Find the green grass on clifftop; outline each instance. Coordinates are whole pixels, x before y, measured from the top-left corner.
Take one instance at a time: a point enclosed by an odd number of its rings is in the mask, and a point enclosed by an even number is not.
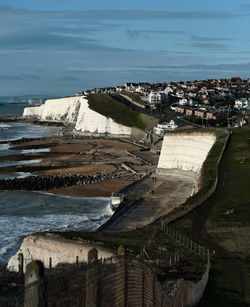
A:
[[[150,129],[156,124],[156,120],[148,116],[131,110],[123,104],[118,102],[108,95],[106,94],[92,94],[87,97],[90,109],[99,113],[109,118],[111,118],[117,123],[127,126],[132,127],[136,127],[142,129]]]
[[[212,271],[206,293],[199,306],[205,307],[216,306],[250,306],[250,223],[249,219],[250,215],[250,144],[248,140],[250,136],[250,127],[230,129],[231,135],[219,168],[219,181],[216,190],[213,195],[200,206],[184,217],[174,222],[172,226],[187,235],[200,242],[211,249],[216,250],[216,255],[213,260]]]

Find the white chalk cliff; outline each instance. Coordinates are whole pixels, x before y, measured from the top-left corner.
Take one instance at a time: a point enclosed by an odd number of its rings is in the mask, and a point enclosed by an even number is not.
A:
[[[132,128],[117,123],[111,118],[102,115],[90,109],[88,101],[85,96],[74,96],[76,97],[71,97],[55,99],[50,99],[46,101],[43,105],[35,107],[29,107],[25,108],[23,113],[23,117],[35,117],[41,120],[62,121],[70,123],[75,125],[75,130],[80,132],[93,133],[98,133],[102,134],[107,133],[114,135],[131,135],[132,131]]]
[[[35,260],[39,260],[43,262],[45,267],[49,269],[50,257],[52,260],[52,267],[53,267],[60,263],[76,263],[76,258],[78,255],[79,262],[88,262],[88,253],[94,246],[98,252],[98,259],[103,258],[108,258],[115,255],[113,251],[110,249],[76,241],[68,240],[55,235],[49,235],[44,236],[40,235],[31,235],[25,238],[22,243],[20,248],[16,254],[10,258],[7,268],[12,271],[18,271],[19,265],[18,255],[21,253],[23,254],[24,262],[24,269],[27,264]]]
[[[88,131],[92,133],[96,132],[97,133],[109,133],[115,135],[117,134],[122,135],[130,135],[132,131],[131,127],[129,127],[116,123],[113,119],[109,118],[106,117],[94,111],[89,108],[88,102],[85,98],[84,100],[85,101],[81,103],[75,128],[78,131]]]
[[[212,133],[200,132],[194,132],[196,131],[188,133],[170,133],[165,135],[163,142],[160,156],[158,164],[158,169],[167,170],[179,170],[188,172],[192,172],[198,175],[207,156],[209,152],[216,140],[216,136]]]
[[[71,123],[76,122],[78,114],[78,110],[83,97],[77,96],[75,97],[71,97],[55,99],[51,99],[47,100],[43,105],[34,107],[29,107],[25,108],[23,113],[23,117],[36,117],[40,120],[64,121]]]

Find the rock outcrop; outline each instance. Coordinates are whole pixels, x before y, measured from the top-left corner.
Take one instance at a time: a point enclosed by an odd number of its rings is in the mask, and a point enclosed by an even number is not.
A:
[[[78,113],[79,108],[82,101],[84,100],[82,96],[74,96],[76,97],[71,97],[45,100],[47,101],[43,105],[34,107],[29,107],[25,108],[23,113],[23,117],[35,117],[41,120],[63,121],[71,123],[75,123],[77,119]]]
[[[102,134],[108,133],[109,134],[122,136],[126,135],[130,136],[132,132],[132,128],[117,123],[111,118],[102,115],[90,109],[88,101],[85,96],[74,96],[76,97],[71,97],[47,100],[43,105],[35,107],[29,107],[25,108],[23,113],[23,117],[34,117],[40,120],[62,121],[68,123],[75,125],[75,132]]]
[[[81,103],[78,114],[76,125],[75,127],[76,131],[78,131],[102,134],[107,133],[114,135],[131,135],[132,131],[132,128],[117,123],[112,119],[104,116],[90,109],[89,106],[87,99],[84,99],[85,101]]]
[[[76,263],[76,258],[78,255],[79,262],[88,262],[88,253],[94,246],[98,252],[98,258],[108,258],[116,254],[110,249],[76,241],[68,240],[60,237],[56,235],[46,234],[48,235],[38,235],[34,234],[29,236],[24,239],[20,248],[16,254],[10,258],[7,266],[9,270],[14,271],[18,271],[19,265],[18,255],[21,253],[23,254],[24,264],[24,269],[27,264],[35,260],[39,260],[43,262],[45,267],[49,269],[50,257],[52,260],[52,267],[54,267],[60,263]]]

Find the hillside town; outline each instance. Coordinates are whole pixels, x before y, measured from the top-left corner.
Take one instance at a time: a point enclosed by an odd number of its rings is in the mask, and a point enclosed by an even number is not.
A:
[[[155,83],[151,84],[147,82],[131,83],[127,83],[114,87],[96,88],[79,93],[87,95],[104,93],[107,94],[115,94],[124,95],[133,102],[138,104],[142,107],[151,109],[159,113],[167,115],[171,115],[171,117],[183,118],[203,126],[228,126],[241,127],[250,123],[250,78],[246,79],[242,79],[239,77],[233,77],[229,79],[215,79],[187,81]]]

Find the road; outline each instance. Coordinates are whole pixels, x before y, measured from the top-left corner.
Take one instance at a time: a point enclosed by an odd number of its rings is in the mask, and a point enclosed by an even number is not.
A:
[[[184,120],[173,118],[170,117],[163,114],[154,113],[152,109],[147,109],[141,108],[138,106],[134,104],[122,96],[118,94],[109,94],[109,96],[121,103],[122,103],[128,107],[129,109],[137,112],[142,113],[160,120],[164,121],[168,121],[168,122],[173,119],[178,126],[181,127],[185,126],[190,123]]]

